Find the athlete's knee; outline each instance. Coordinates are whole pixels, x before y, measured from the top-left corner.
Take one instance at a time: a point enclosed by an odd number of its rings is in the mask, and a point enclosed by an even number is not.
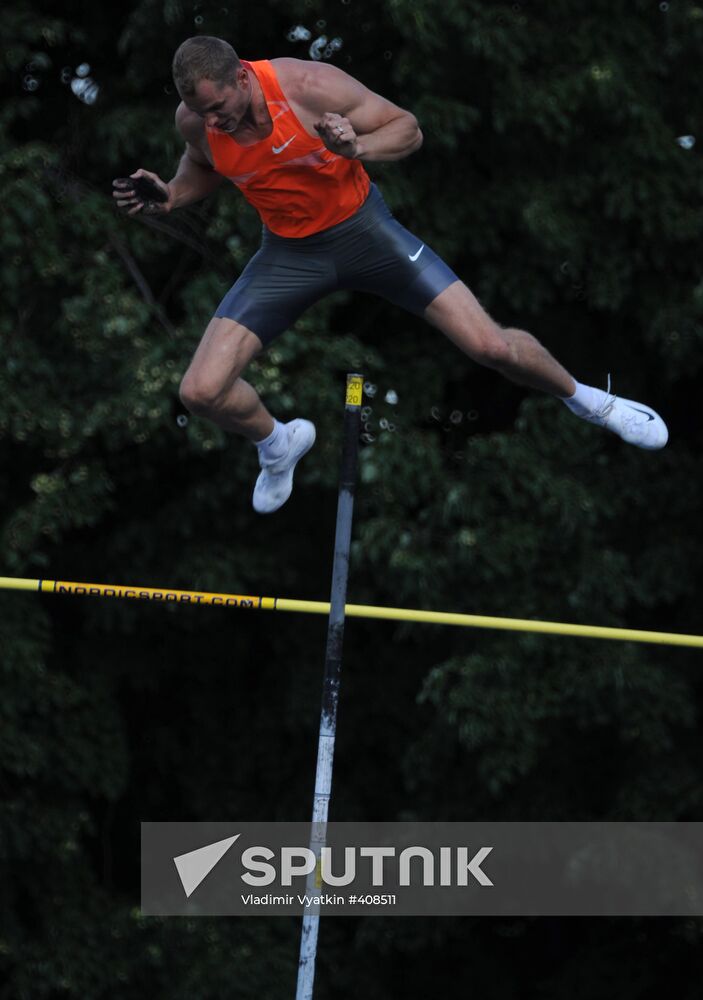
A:
[[[475,361],[487,367],[499,369],[513,360],[513,349],[509,338],[504,335],[506,331],[502,331],[496,324],[495,328],[488,328],[479,335],[472,346],[471,355]]]
[[[237,387],[239,377],[260,347],[260,341],[248,331],[241,329],[230,329],[235,325],[226,319],[219,326],[209,327],[205,337],[210,336],[207,354],[201,355],[202,343],[180,385],[179,395],[182,403],[193,415],[210,416],[225,407],[231,412],[237,409],[238,398]],[[219,341],[219,337],[226,337],[226,342]],[[222,347],[226,346],[226,350],[219,350],[218,344]]]
[[[192,365],[183,378],[179,391],[180,401],[194,415],[207,417],[212,416],[226,407],[229,412],[237,411],[240,393],[236,389],[242,384],[237,369],[228,372],[226,379],[219,373],[200,370],[196,365]]]
[[[219,409],[226,394],[226,387],[222,385],[221,381],[214,381],[195,371],[188,370],[181,383],[179,393],[181,402],[188,411],[197,416],[207,416]]]

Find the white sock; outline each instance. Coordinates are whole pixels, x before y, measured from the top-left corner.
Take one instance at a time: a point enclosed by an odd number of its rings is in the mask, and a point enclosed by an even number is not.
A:
[[[603,390],[576,382],[576,391],[571,397],[562,397],[562,400],[569,409],[578,416],[591,413],[599,407],[605,400],[607,393]]]
[[[279,421],[274,419],[274,428],[270,435],[261,441],[256,443],[260,456],[266,461],[275,461],[283,457],[287,452],[289,445],[289,439],[287,427]]]

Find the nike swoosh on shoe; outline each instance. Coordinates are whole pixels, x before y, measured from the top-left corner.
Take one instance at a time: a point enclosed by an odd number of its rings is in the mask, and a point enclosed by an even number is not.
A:
[[[652,421],[656,418],[650,413],[637,407],[632,406],[628,406],[628,408],[634,411],[642,414],[647,417],[648,421]]]

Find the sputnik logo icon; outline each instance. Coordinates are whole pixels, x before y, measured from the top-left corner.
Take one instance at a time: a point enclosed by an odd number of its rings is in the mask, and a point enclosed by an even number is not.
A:
[[[227,852],[240,835],[236,835],[173,858],[174,863],[178,872],[186,897],[190,896],[218,863]]]

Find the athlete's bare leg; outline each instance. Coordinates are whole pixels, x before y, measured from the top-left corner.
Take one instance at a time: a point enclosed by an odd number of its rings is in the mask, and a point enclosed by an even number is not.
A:
[[[310,421],[298,418],[282,424],[274,420],[251,385],[240,377],[249,362],[264,348],[261,340],[248,328],[228,318],[213,318],[207,328],[181,384],[180,394],[182,402],[192,413],[206,418],[228,431],[242,435],[257,445],[261,470],[256,482],[252,499],[254,509],[260,513],[271,513],[283,505],[292,491],[294,470],[298,461],[309,451],[315,440],[315,427]]]
[[[424,312],[426,320],[439,329],[466,354],[478,363],[496,370],[513,381],[561,397],[569,397],[576,391],[576,383],[571,376],[531,334],[512,328],[501,328],[486,312],[475,297],[463,282],[457,280],[437,296]]]
[[[239,375],[262,349],[262,342],[253,332],[235,321],[225,318],[213,318],[209,323],[181,384],[180,398],[189,411],[212,421],[224,429],[241,435],[254,442],[262,441],[272,433],[274,426],[273,418],[261,401],[254,388]]]

